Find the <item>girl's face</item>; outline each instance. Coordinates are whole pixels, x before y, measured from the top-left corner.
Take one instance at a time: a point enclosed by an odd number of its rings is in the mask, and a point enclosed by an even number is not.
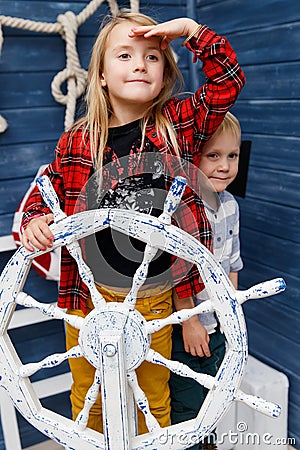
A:
[[[205,174],[212,184],[216,192],[223,192],[227,187],[235,178],[238,172],[238,166],[240,147],[239,139],[230,131],[224,131],[217,136],[212,137],[205,146],[201,155],[199,167],[201,171]]]
[[[159,95],[164,83],[163,83],[165,59],[163,53],[160,49],[160,38],[154,37],[147,39],[141,36],[132,38],[127,35],[131,28],[139,25],[129,21],[115,25],[107,39],[104,60],[104,67],[101,81],[102,85],[107,87],[110,100],[113,110],[116,115],[123,111],[129,111],[131,115],[137,113],[138,118],[142,116],[144,111],[150,106],[155,98]]]

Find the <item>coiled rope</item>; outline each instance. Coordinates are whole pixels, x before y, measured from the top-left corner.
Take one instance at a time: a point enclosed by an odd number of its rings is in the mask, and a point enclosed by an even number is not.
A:
[[[57,102],[62,104],[66,107],[64,123],[64,129],[67,130],[74,122],[77,100],[83,93],[85,89],[87,77],[87,71],[81,65],[76,45],[78,29],[89,17],[95,13],[104,0],[91,0],[87,6],[77,15],[71,11],[58,15],[56,23],[41,22],[8,16],[0,15],[0,55],[4,41],[2,27],[3,26],[14,28],[24,29],[36,32],[51,33],[59,33],[65,42],[66,56],[66,68],[56,74],[53,79],[51,85],[51,91],[54,98]],[[108,0],[109,7],[112,15],[116,15],[119,9],[116,0]],[[130,0],[130,8],[132,12],[138,12],[139,8],[139,0]],[[8,125],[4,117],[0,115],[0,133],[4,132]],[[67,87],[66,94],[63,94],[61,87],[64,82],[67,82]]]

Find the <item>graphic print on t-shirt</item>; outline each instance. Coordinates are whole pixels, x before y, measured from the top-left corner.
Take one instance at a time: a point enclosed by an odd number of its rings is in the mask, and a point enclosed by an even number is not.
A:
[[[103,168],[101,174],[101,189],[98,185],[99,177],[94,173],[90,184],[88,196],[89,209],[102,208],[119,208],[133,210],[137,212],[159,216],[162,211],[164,201],[166,196],[164,170],[162,156],[153,146],[151,142],[146,139],[141,153],[141,134],[140,127],[128,124],[124,126],[111,129],[103,158]],[[131,279],[142,260],[145,244],[138,240],[108,228],[96,234],[96,243],[87,246],[88,261],[97,282],[116,287],[128,287],[131,283]],[[170,267],[170,255],[159,251],[155,261],[150,265],[148,274],[150,278],[159,275]]]

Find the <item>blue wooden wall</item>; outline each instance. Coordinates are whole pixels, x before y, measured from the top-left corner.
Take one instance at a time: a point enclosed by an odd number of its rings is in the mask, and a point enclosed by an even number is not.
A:
[[[245,288],[266,279],[283,275],[288,285],[286,293],[266,300],[253,302],[245,306],[251,353],[268,364],[286,373],[290,382],[289,415],[289,436],[300,439],[299,340],[299,262],[299,170],[300,166],[299,131],[300,54],[300,12],[298,0],[259,0],[248,2],[241,0],[153,0],[141,3],[141,10],[161,20],[188,15],[226,35],[233,44],[247,77],[247,84],[234,109],[241,122],[244,138],[253,141],[246,199],[240,199],[242,253],[245,265],[240,277],[241,286]],[[9,127],[0,137],[0,237],[10,234],[13,214],[22,196],[32,180],[39,165],[52,160],[55,143],[63,130],[64,110],[51,96],[50,85],[53,76],[65,67],[64,44],[59,36],[25,31],[4,27],[4,42],[0,63],[0,112],[8,121]],[[0,0],[0,14],[55,23],[57,15],[68,10],[78,14],[89,1],[64,1]],[[12,336],[20,354],[26,360],[39,359],[46,354],[64,349],[62,324],[50,322],[48,326],[34,327],[26,339],[20,330]],[[109,9],[105,2],[98,10],[79,30],[78,47],[83,67],[87,67],[91,46],[101,18]],[[56,294],[56,283],[43,280],[32,272],[26,286],[26,292],[43,301],[54,301]],[[187,82],[187,89],[194,87],[195,66],[192,68],[186,51],[177,45],[175,49],[179,55],[179,63]],[[20,418],[23,448],[38,442],[45,438]],[[46,399],[45,406],[69,412],[68,398],[62,397]],[[9,258],[12,252],[0,253],[0,270]],[[5,449],[0,431],[0,450]],[[125,0],[119,5],[128,6]],[[64,371],[67,367],[63,366],[58,371]]]
[[[241,211],[241,246],[245,266],[240,276],[241,287],[246,288],[260,281],[280,276],[286,280],[287,288],[285,293],[267,300],[249,302],[244,306],[249,334],[249,348],[251,353],[261,360],[286,374],[290,382],[289,405],[289,436],[296,439],[295,447],[299,448],[300,436],[300,328],[300,287],[299,283],[300,267],[300,126],[300,53],[299,49],[300,35],[300,9],[298,0],[257,0],[246,2],[242,0],[208,1],[199,0],[197,4],[197,20],[205,22],[228,37],[236,50],[247,78],[247,83],[234,109],[242,125],[243,138],[252,140],[252,146],[246,199],[239,199]]]

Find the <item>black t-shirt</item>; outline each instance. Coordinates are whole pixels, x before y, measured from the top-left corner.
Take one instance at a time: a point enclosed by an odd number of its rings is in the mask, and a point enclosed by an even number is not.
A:
[[[103,159],[102,182],[101,189],[99,189],[97,175],[93,174],[89,187],[88,200],[89,209],[102,208],[116,208],[131,209],[136,211],[153,215],[157,217],[161,214],[166,195],[164,171],[160,153],[146,137],[144,144],[144,152],[140,151],[142,135],[139,120],[119,127],[110,128],[107,144]],[[120,288],[129,288],[132,283],[132,278],[143,258],[145,244],[120,232],[107,228],[86,239],[86,260],[92,270],[97,283]],[[170,255],[159,250],[154,259],[150,264],[146,283],[157,284],[165,284],[166,275],[164,275],[170,266]],[[143,173],[139,173],[139,160],[142,156],[145,162],[145,154],[148,159],[146,170],[143,162]]]

